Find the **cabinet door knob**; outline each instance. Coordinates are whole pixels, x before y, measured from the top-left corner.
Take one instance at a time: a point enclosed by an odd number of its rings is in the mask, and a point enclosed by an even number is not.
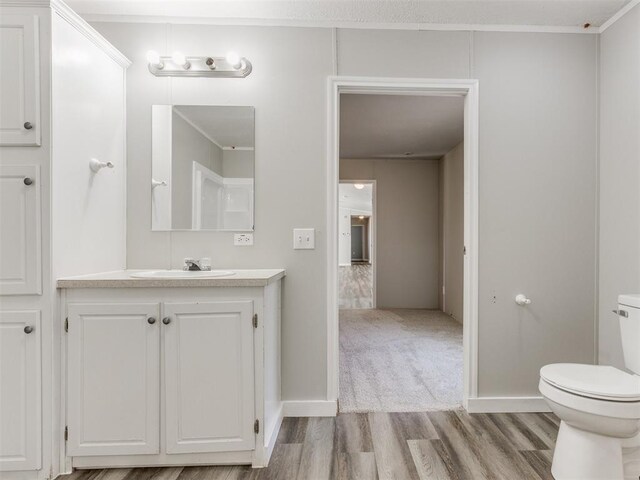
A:
[[[167,325],[171,323],[171,318],[169,317],[164,317],[162,321],[163,323],[163,324]]]
[[[28,325],[24,327],[24,332],[27,334],[29,334],[33,332],[33,327]]]
[[[28,186],[32,185],[33,183],[33,179],[28,177],[26,177],[23,179],[23,183]]]
[[[154,317],[149,317],[147,320],[148,323],[152,325],[155,324],[156,320]]]
[[[33,126],[31,122],[25,122],[24,125],[23,125],[25,129],[29,130],[33,128]]]

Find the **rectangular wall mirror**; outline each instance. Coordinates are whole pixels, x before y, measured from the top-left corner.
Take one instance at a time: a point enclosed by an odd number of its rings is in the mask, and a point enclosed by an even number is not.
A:
[[[254,231],[254,108],[246,106],[152,105],[152,231],[182,230],[235,231]]]

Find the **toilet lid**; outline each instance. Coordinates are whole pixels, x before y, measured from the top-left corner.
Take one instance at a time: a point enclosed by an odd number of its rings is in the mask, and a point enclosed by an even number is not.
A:
[[[631,374],[610,366],[589,365],[583,364],[551,364],[543,367],[540,372],[541,378],[560,389],[586,397],[617,401],[640,401],[640,376]]]

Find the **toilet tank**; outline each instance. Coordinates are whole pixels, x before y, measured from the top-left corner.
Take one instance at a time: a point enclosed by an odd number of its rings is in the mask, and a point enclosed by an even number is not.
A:
[[[620,295],[618,298],[619,307],[618,305],[622,345],[625,364],[626,368],[635,373],[640,375],[640,294],[634,294],[632,295]]]

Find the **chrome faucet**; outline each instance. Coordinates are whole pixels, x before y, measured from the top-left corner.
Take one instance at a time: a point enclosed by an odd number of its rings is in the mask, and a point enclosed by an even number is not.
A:
[[[198,260],[191,258],[185,258],[184,261],[183,271],[211,271],[211,262],[209,258],[203,258]]]

